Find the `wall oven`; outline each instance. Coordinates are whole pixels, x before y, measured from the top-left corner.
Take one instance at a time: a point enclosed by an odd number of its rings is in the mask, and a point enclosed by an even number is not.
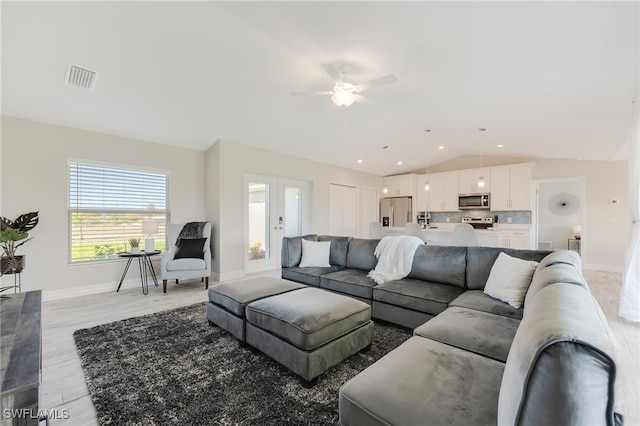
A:
[[[490,210],[490,193],[475,193],[473,194],[459,194],[459,199],[458,208],[461,210]]]

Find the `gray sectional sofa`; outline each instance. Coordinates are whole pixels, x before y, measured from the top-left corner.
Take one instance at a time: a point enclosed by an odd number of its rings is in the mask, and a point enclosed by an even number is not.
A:
[[[420,246],[416,252],[410,273],[406,278],[378,285],[366,275],[376,264],[374,253],[378,240],[308,235],[283,239],[282,277],[348,295],[372,304],[372,317],[414,329],[414,336],[345,384],[340,391],[339,402],[340,422],[345,425],[601,425],[620,424],[621,417],[614,414],[615,344],[605,318],[582,275],[580,258],[576,253],[567,251],[554,252],[483,247]],[[538,262],[521,309],[485,295],[484,289],[495,261],[501,252],[517,258]],[[300,268],[299,263],[302,256],[301,238],[314,241],[331,241],[330,268]]]

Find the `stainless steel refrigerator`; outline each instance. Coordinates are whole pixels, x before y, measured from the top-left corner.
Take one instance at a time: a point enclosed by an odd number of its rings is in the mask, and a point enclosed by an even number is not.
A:
[[[407,223],[412,221],[412,197],[392,197],[380,199],[380,213],[381,221],[383,226],[398,227],[404,227]]]

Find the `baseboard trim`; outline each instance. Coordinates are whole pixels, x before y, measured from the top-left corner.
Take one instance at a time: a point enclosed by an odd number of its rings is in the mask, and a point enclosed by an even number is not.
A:
[[[584,264],[583,266],[583,270],[597,271],[608,272],[623,273],[624,271],[624,266],[607,265],[595,264]]]
[[[222,273],[216,272],[212,272],[212,278],[213,280],[218,282],[234,280],[244,278],[246,275],[244,271],[242,270],[238,270],[240,271],[235,271]]]
[[[105,283],[101,283],[89,285],[53,290],[42,290],[42,298],[43,302],[65,299],[102,293],[115,292],[119,282],[107,282]],[[141,284],[140,277],[136,279],[128,279],[122,282],[121,290],[137,288],[141,291]],[[154,285],[152,280],[150,280],[150,286]]]

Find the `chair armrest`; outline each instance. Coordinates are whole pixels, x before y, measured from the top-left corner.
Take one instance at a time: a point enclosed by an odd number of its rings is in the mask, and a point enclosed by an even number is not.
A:
[[[174,245],[168,248],[162,256],[161,261],[161,271],[167,271],[166,266],[169,261],[173,260],[177,250],[177,247]]]

